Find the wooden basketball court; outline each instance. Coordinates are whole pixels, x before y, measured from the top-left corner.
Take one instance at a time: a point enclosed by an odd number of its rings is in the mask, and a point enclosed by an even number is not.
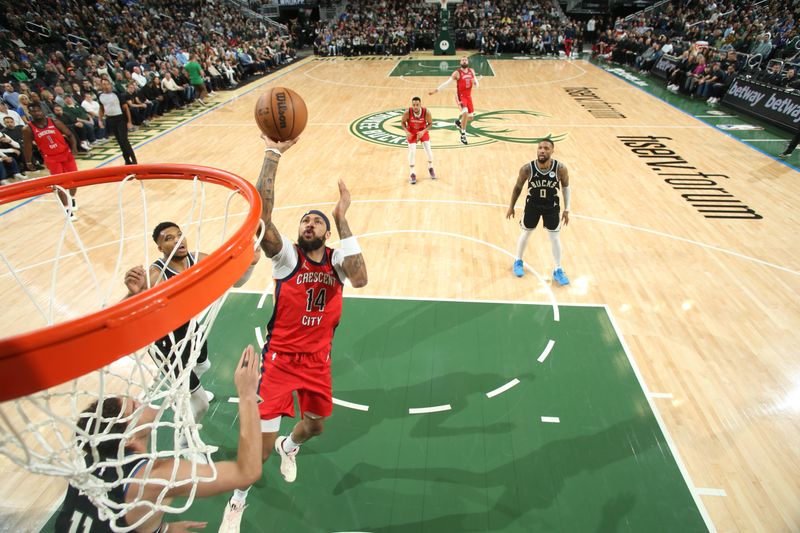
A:
[[[337,179],[345,179],[354,199],[348,218],[368,260],[369,286],[358,291],[346,287],[345,295],[426,300],[529,302],[605,306],[643,382],[643,390],[707,528],[722,531],[792,531],[800,528],[800,448],[800,335],[800,222],[795,208],[800,188],[799,173],[585,61],[490,61],[473,97],[477,111],[466,148],[458,143],[453,85],[434,96],[426,95],[452,71],[452,64],[431,57],[304,61],[225,97],[211,110],[135,148],[140,163],[190,163],[221,168],[256,181],[264,150],[252,117],[259,90],[275,84],[291,87],[306,99],[310,123],[298,143],[283,156],[277,175],[275,222],[284,234],[294,237],[300,215],[307,207],[331,210],[338,197]],[[571,224],[562,231],[563,265],[572,282],[564,288],[551,283],[552,261],[549,239],[540,227],[530,239],[525,259],[531,270],[520,280],[511,273],[524,197],[518,201],[515,221],[504,218],[519,167],[535,157],[537,139],[548,136],[556,139],[554,157],[568,166],[572,189]],[[26,284],[49,287],[55,239],[63,228],[53,198],[41,198],[0,216],[2,252],[24,275]],[[63,480],[30,475],[3,461],[0,465],[0,531],[36,531],[49,519],[64,491]],[[116,187],[79,190],[80,220],[74,223],[101,276],[112,288],[110,302],[125,294],[121,278],[113,280],[120,198]],[[408,184],[407,147],[398,139],[399,115],[415,95],[432,110],[435,181],[427,179],[424,150],[417,150],[418,185]],[[191,186],[165,183],[147,188],[148,218],[187,222],[193,198]],[[55,313],[73,317],[85,311],[86,274],[77,254],[61,266]],[[40,317],[6,269],[0,280],[7,303],[0,312],[5,336],[40,324]],[[147,249],[137,191],[122,194],[129,237],[139,243],[126,249],[122,264],[133,266],[157,255],[154,243]],[[208,193],[205,216],[212,221],[201,237],[204,248],[214,247],[225,195]],[[271,284],[269,261],[262,259],[245,289],[259,293]],[[508,529],[525,531],[525,522]]]

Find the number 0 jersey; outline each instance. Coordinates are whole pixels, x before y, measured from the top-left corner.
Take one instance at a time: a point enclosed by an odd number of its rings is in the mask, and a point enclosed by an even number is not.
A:
[[[316,353],[331,348],[334,332],[340,320],[342,309],[342,280],[334,265],[334,250],[326,246],[323,260],[319,264],[307,257],[304,251],[284,237],[284,246],[279,255],[296,253],[297,263],[289,275],[280,279],[276,279],[273,314],[268,324],[265,350],[280,353]],[[272,261],[280,259],[277,255]]]
[[[530,161],[531,172],[531,176],[528,181],[528,195],[526,199],[526,206],[533,206],[546,209],[555,208],[559,208],[560,204],[559,194],[560,182],[558,176],[559,162],[551,158],[551,163],[548,169],[540,170],[537,166],[536,161]]]

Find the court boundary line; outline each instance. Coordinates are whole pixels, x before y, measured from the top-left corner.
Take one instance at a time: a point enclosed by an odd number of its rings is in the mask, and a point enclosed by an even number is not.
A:
[[[230,103],[272,81],[276,80],[285,75],[290,73],[311,62],[308,56],[300,60],[292,66],[275,73],[270,74],[260,81],[252,82],[257,84],[239,94],[231,96],[230,98],[219,103],[179,124],[172,127],[132,147],[134,150],[145,146],[151,142],[161,138],[165,135],[174,131]],[[43,195],[41,195],[28,199],[13,207],[0,213],[0,217],[16,209],[33,201]],[[123,157],[122,152],[104,161],[92,168],[100,168]]]
[[[604,69],[590,61],[585,61],[590,65],[604,73],[631,86],[653,98],[673,108],[692,119],[703,123],[712,130],[723,134],[735,140],[741,144],[764,155],[777,162],[795,171],[800,171],[799,169],[787,161],[781,159],[750,144],[726,131],[719,128],[715,125],[694,115],[667,101],[656,95],[645,90],[624,78]],[[745,119],[735,117],[745,122],[750,123]]]
[[[655,403],[650,395],[650,391],[621,331],[611,310],[607,304],[602,306],[605,310],[611,324],[633,371],[648,404],[670,450],[688,489],[710,533],[717,532],[709,513],[702,500],[674,441],[671,436]]]
[[[239,94],[236,94],[214,106],[167,130],[134,146],[134,149],[143,147],[152,142],[202,117],[231,103],[271,82],[281,78],[303,67],[311,62],[307,56],[291,66],[266,76],[259,81],[252,82],[256,84]],[[122,153],[112,158],[103,162],[95,168],[100,168],[122,157]]]

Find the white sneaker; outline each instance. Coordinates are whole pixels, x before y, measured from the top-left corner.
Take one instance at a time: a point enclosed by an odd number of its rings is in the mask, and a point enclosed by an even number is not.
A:
[[[244,502],[235,501],[231,499],[226,505],[222,521],[219,529],[219,533],[239,533],[243,513],[246,507]]]
[[[209,404],[215,397],[214,393],[211,392],[207,390],[205,390],[206,395],[208,399]]]
[[[296,457],[299,451],[299,447],[292,452],[285,452],[283,448],[283,443],[287,437],[281,436],[276,439],[275,448],[281,459],[280,471],[286,482],[291,483],[295,481],[297,472]]]

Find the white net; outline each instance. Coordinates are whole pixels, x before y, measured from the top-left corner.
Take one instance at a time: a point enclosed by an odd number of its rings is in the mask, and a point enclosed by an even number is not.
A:
[[[193,411],[192,390],[208,364],[204,363],[209,334],[226,296],[226,292],[198,315],[151,344],[96,371],[53,388],[0,404],[0,455],[33,473],[64,477],[97,507],[100,520],[107,520],[114,531],[131,531],[144,524],[158,523],[161,513],[180,513],[191,507],[198,483],[215,480],[217,472],[211,454],[216,450],[201,439],[201,426]],[[36,223],[31,228],[51,224],[47,242],[36,242],[40,250],[0,250],[0,258],[8,271],[0,277],[0,289],[17,302],[14,322],[0,314],[6,336],[71,319],[114,304],[124,295],[123,272],[132,265],[153,265],[155,245],[152,241],[152,227],[164,219],[149,216],[145,183],[131,174],[118,184],[81,188],[77,198],[89,198],[81,208],[79,221],[73,221],[56,197],[35,200]],[[179,183],[147,182],[160,199],[166,190],[174,198],[177,191],[187,215],[180,222],[183,234],[163,265],[167,265],[182,241],[194,241],[194,257],[198,256],[202,245],[212,251],[231,236],[233,219],[242,217],[248,204],[235,190],[210,186],[196,178]],[[4,231],[20,231],[31,216],[16,211],[10,214],[22,222],[14,229],[12,220],[4,220],[0,230],[0,242],[8,243]],[[154,465],[168,461],[175,464],[168,475],[153,476]],[[168,495],[168,491],[184,485],[186,490],[178,505]],[[116,202],[119,214],[112,226],[109,205]],[[169,211],[165,203],[157,201],[160,211]],[[61,223],[60,231],[52,231],[53,223]],[[75,353],[63,357],[78,358],[83,354]],[[141,235],[133,231],[133,227],[143,228]],[[40,260],[49,250],[51,259]]]

